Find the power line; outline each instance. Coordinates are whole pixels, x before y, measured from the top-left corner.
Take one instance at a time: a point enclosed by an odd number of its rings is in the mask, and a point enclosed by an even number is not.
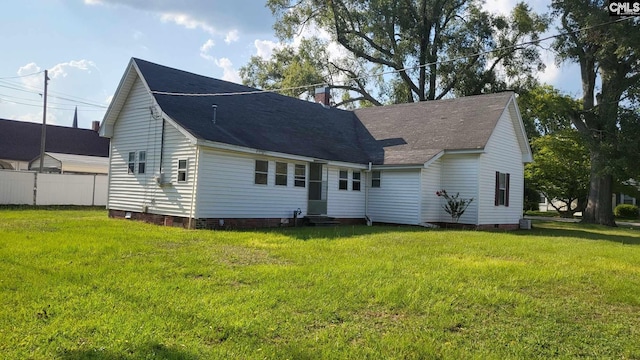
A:
[[[625,17],[619,19],[586,27],[572,31],[569,31],[545,37],[540,39],[532,40],[500,48],[479,52],[474,54],[466,55],[451,59],[432,62],[414,66],[391,70],[363,76],[350,78],[343,81],[337,81],[336,84],[345,83],[348,81],[361,80],[391,74],[395,74],[418,69],[429,66],[449,63],[469,58],[490,54],[495,52],[533,45],[537,45],[541,42],[576,33],[632,19],[632,17]],[[274,93],[286,91],[304,89],[326,85],[326,83],[317,83],[301,86],[267,90],[257,90],[236,92],[220,93],[188,93],[161,91],[151,91],[152,94],[160,95],[177,96],[207,97],[222,96],[249,95],[267,93]]]
[[[60,92],[54,91],[49,91],[49,96],[64,100],[75,102],[106,109],[108,107],[105,105],[93,102],[90,100],[78,97]],[[0,84],[0,87],[4,87],[19,91],[32,93],[41,94],[38,88],[33,87],[25,84],[19,84],[12,82],[0,80],[2,82],[9,85],[4,85]],[[66,95],[64,96],[60,96],[55,94]],[[24,90],[26,89],[34,89],[32,90]]]
[[[40,100],[32,99],[5,94],[0,94],[0,97],[7,97],[24,101],[36,102],[40,102]],[[52,102],[48,102],[49,104],[60,105],[71,105],[68,103]],[[94,105],[79,105],[78,107],[82,108],[87,107],[97,107]],[[94,110],[97,111],[99,110]]]
[[[4,102],[19,105],[34,107],[42,108],[42,105],[30,104],[17,101],[0,97],[0,102]],[[63,110],[73,111],[76,108],[66,108],[47,106],[48,109]],[[94,109],[96,110],[84,109],[78,109],[78,111],[85,112],[91,111],[94,112],[101,112],[105,110],[100,110]]]
[[[31,76],[40,74],[44,72],[45,71],[39,71],[39,72],[23,75],[18,76],[6,77],[0,77],[0,80],[13,79],[22,78]]]

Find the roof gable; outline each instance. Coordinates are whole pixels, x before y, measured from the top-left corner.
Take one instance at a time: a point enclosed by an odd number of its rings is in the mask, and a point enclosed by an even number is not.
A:
[[[50,125],[46,125],[46,151],[59,153],[105,157],[109,157],[109,139],[102,138],[93,130]],[[0,158],[21,161],[30,161],[40,155],[41,135],[42,125],[37,123],[0,119]]]
[[[384,150],[382,158],[376,158],[374,162],[385,164],[423,164],[443,151],[483,151],[500,117],[515,94],[511,92],[499,93],[433,101],[368,108],[355,110],[356,115]]]

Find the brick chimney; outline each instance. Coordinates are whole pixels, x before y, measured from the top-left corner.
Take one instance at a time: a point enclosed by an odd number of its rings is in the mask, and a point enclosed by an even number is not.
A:
[[[330,96],[329,87],[323,87],[319,88],[316,88],[315,93],[315,101],[325,106],[330,106]]]
[[[98,132],[99,132],[100,126],[100,121],[92,121],[92,130]]]

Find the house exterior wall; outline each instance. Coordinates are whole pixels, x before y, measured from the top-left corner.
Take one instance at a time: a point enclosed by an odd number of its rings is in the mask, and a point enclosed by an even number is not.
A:
[[[364,218],[365,214],[365,189],[366,183],[365,176],[365,172],[358,169],[354,169],[346,167],[342,167],[328,166],[328,202],[327,215],[332,217],[341,218]],[[348,179],[347,190],[339,190],[339,174],[340,170],[346,170],[348,173]],[[361,187],[360,191],[353,191],[353,172],[361,172],[361,178],[360,183]]]
[[[479,216],[479,224],[518,224],[523,215],[524,173],[524,167],[521,149],[517,140],[516,131],[513,120],[516,115],[513,101],[501,116],[485,148],[485,153],[480,155],[480,174],[478,203],[481,209]],[[509,206],[495,206],[495,172],[510,173]]]
[[[439,197],[437,197],[436,192],[442,188],[441,181],[442,165],[441,158],[432,163],[425,169],[421,169],[421,193],[420,197],[421,205],[421,222],[434,223],[448,220],[443,216],[445,213],[441,206],[441,202]]]
[[[20,161],[8,159],[0,159],[0,162],[2,166],[0,166],[0,170],[4,169],[11,170],[28,170],[29,165],[29,161]]]
[[[468,199],[473,198],[473,200],[458,222],[462,224],[478,225],[479,203],[478,185],[479,163],[479,158],[477,154],[447,154],[440,158],[442,164],[441,181],[441,188],[445,190],[450,195],[460,194],[460,198]],[[452,222],[451,218],[443,209],[440,216],[441,221],[446,222]],[[445,198],[439,197],[439,208],[446,203]]]
[[[307,199],[309,168],[308,164],[304,162],[259,155],[254,155],[231,152],[202,147],[200,154],[199,175],[200,186],[197,191],[197,209],[196,218],[292,218],[294,210],[300,208],[302,212],[301,216],[305,215],[307,210]],[[267,185],[255,184],[255,160],[266,160],[269,164],[268,168]],[[288,164],[287,186],[275,185],[275,162],[284,162]],[[294,164],[304,164],[306,168],[306,178],[305,187],[294,187]]]
[[[386,169],[381,171],[381,184],[379,188],[370,188],[368,198],[369,202],[368,207],[368,216],[375,222],[403,224],[409,224],[414,225],[419,223],[421,215],[420,210],[421,170],[417,169],[413,170],[392,170]],[[372,185],[369,176],[367,186]]]
[[[153,102],[142,82],[137,79],[114,126],[113,136],[111,140],[111,151],[109,171],[108,209],[158,213],[179,216],[189,216],[195,171],[195,148],[182,133],[165,121],[164,143],[161,147],[163,120],[152,116],[150,109]],[[177,183],[177,158],[185,158],[190,160],[189,172],[185,183]],[[172,184],[160,187],[155,178],[160,173],[160,151],[162,147],[163,161],[162,167],[166,178]],[[141,150],[146,152],[145,174],[138,174],[138,155]],[[128,160],[129,152],[136,152],[136,166],[134,174],[128,174]]]

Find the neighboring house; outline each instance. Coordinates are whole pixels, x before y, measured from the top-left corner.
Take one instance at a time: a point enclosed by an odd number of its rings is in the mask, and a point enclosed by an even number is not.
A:
[[[47,160],[51,157],[56,158],[53,162],[47,161],[48,167],[46,172],[52,172],[106,174],[107,167],[104,165],[109,155],[109,140],[98,136],[98,125],[94,123],[94,129],[83,129],[51,125],[46,126],[46,144]],[[42,125],[37,123],[0,119],[0,169],[21,170],[38,169],[41,144],[41,135]],[[80,168],[78,164],[103,162],[101,169],[84,167]],[[33,160],[39,160],[35,164]]]
[[[522,217],[524,164],[532,158],[514,94],[510,92],[347,111],[328,107],[328,91],[318,94],[324,105],[309,102],[206,77],[132,58],[101,125],[100,134],[111,139],[108,206],[110,216],[138,218],[153,222],[200,228],[275,226],[290,223],[294,215],[328,215],[344,222],[363,222],[367,218],[374,222],[405,224],[444,223],[452,221],[442,208],[444,201],[435,194],[440,188],[474,200],[459,222],[482,228],[517,228]]]

